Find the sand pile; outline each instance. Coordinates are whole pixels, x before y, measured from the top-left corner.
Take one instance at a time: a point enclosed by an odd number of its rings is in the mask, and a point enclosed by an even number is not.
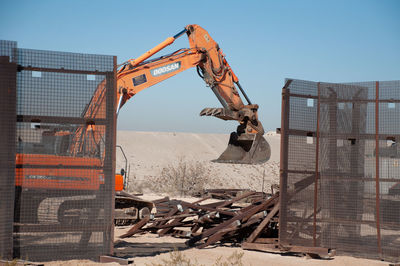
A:
[[[150,182],[160,176],[162,169],[166,167],[175,166],[181,161],[191,164],[198,162],[202,164],[206,169],[207,173],[210,177],[210,181],[207,185],[208,188],[243,188],[261,191],[264,175],[264,191],[269,191],[271,184],[279,184],[279,158],[280,136],[273,132],[268,132],[265,136],[271,147],[271,159],[263,164],[255,165],[224,164],[211,162],[211,160],[218,158],[221,153],[226,149],[229,138],[229,134],[208,134],[186,133],[162,132],[150,132],[118,131],[117,136],[117,144],[122,146],[127,156],[130,165],[129,176],[129,191],[146,190],[144,182]],[[124,160],[122,155],[117,149],[117,170],[124,166]]]

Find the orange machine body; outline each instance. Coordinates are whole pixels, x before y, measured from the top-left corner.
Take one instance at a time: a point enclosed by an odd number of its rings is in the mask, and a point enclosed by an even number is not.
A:
[[[115,177],[115,191],[122,191],[124,188],[124,179],[123,175],[119,174],[116,174]]]
[[[101,161],[97,158],[87,158],[64,156],[33,154],[17,154],[16,159],[16,185],[24,188],[47,189],[72,190],[99,190],[100,184],[104,184],[104,179],[101,167]]]

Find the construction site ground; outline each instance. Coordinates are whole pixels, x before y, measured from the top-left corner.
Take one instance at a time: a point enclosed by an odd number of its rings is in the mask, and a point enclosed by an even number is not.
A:
[[[239,255],[243,253],[241,261],[244,265],[297,265],[295,266],[304,265],[362,265],[375,266],[390,265],[387,262],[357,258],[346,256],[335,256],[329,259],[312,259],[305,256],[281,254],[277,254],[265,252],[245,250],[238,246],[222,245],[217,244],[203,249],[191,248],[186,247],[185,243],[186,239],[167,236],[160,237],[156,234],[148,233],[135,235],[129,238],[120,239],[120,236],[126,233],[132,226],[121,226],[115,228],[114,235],[114,251],[116,256],[125,258],[129,258],[133,260],[134,265],[166,265],[163,261],[171,261],[171,252],[180,252],[185,259],[189,259],[192,265],[215,265],[219,257],[221,262],[228,262],[228,257],[235,253]],[[110,263],[99,263],[87,260],[72,260],[68,261],[58,261],[46,262],[45,265],[52,266],[63,266],[82,265],[86,266],[95,265],[120,265],[116,262]]]

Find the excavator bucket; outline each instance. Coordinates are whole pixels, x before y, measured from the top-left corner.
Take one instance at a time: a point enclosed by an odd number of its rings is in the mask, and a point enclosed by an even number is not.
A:
[[[229,141],[228,146],[218,159],[214,160],[214,162],[224,163],[247,164],[258,164],[263,163],[269,160],[271,155],[271,150],[269,144],[261,134],[241,134],[239,137],[236,132],[232,132]]]

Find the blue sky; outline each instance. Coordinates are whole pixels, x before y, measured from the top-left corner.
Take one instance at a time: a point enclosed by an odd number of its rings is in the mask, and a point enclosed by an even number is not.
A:
[[[400,1],[250,1],[155,1],[13,1],[1,0],[0,5],[0,39],[17,41],[20,48],[25,48],[85,53],[116,55],[119,63],[137,57],[160,42],[182,30],[188,24],[198,24],[207,30],[219,44],[252,102],[260,105],[259,117],[266,130],[275,130],[280,124],[281,89],[285,78],[293,78],[317,81],[342,82],[400,79]],[[205,107],[221,107],[212,92],[197,75],[195,69],[190,69],[162,83],[141,92],[128,102],[121,111],[118,120],[118,129],[145,131],[167,131],[213,133],[228,133],[236,128],[236,122],[227,122],[211,117],[199,117],[199,112]],[[190,45],[184,35],[170,47],[158,54],[162,55]]]

